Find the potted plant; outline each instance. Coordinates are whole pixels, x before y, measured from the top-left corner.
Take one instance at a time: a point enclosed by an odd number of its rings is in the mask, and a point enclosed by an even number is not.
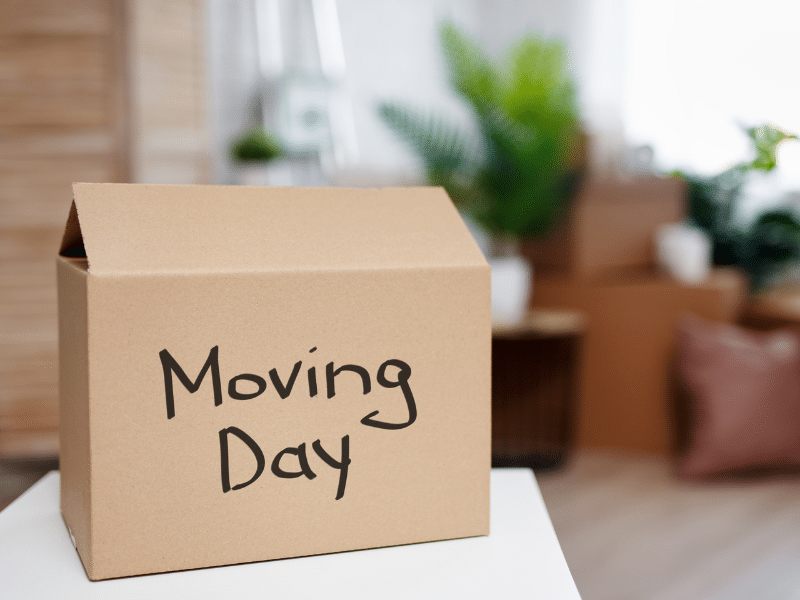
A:
[[[561,43],[529,34],[514,44],[499,65],[491,63],[477,44],[469,39],[451,23],[441,28],[441,39],[453,86],[473,110],[477,123],[477,134],[467,134],[444,118],[394,103],[382,103],[379,107],[380,117],[423,158],[429,184],[443,186],[460,210],[489,232],[493,241],[489,256],[493,269],[493,315],[500,320],[515,321],[524,317],[530,292],[531,268],[518,254],[520,238],[543,235],[551,229],[561,215],[578,179],[579,167],[575,159],[580,133],[574,85],[566,69],[566,54]]]
[[[744,186],[754,173],[768,173],[777,166],[776,148],[784,141],[797,139],[796,135],[791,134],[769,125],[744,129],[753,145],[754,157],[751,161],[740,163],[714,176],[704,177],[677,171],[673,174],[687,181],[689,197],[689,218],[692,224],[705,231],[711,240],[712,262],[716,265],[734,265],[743,269],[749,276],[752,290],[757,290],[763,287],[769,279],[787,265],[800,259],[800,222],[792,211],[787,209],[770,210],[763,212],[747,225],[738,222],[738,207]]]
[[[246,132],[233,143],[231,149],[231,155],[238,168],[240,182],[246,185],[266,185],[270,183],[267,166],[270,162],[282,155],[282,150],[277,140],[268,133],[263,126],[256,126]]]

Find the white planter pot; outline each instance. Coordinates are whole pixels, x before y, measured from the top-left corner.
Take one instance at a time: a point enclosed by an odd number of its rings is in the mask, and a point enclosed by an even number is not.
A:
[[[261,163],[249,164],[242,164],[237,166],[235,173],[236,182],[241,185],[258,186],[288,186],[292,184],[292,179],[291,164],[287,161],[278,160],[265,164]]]
[[[519,256],[506,257],[489,259],[491,270],[491,288],[492,318],[494,323],[506,326],[513,326],[522,323],[528,311],[528,306],[532,291],[532,267],[526,260]]]
[[[658,263],[665,271],[678,280],[687,284],[699,284],[707,279],[711,271],[712,253],[712,245],[711,240],[707,233],[695,227],[682,223],[660,225],[656,233],[656,253]]]
[[[476,242],[491,266],[491,285],[492,319],[495,324],[506,326],[514,326],[520,324],[526,316],[532,291],[533,269],[529,262],[519,255],[519,241],[512,238],[497,239],[492,236],[467,214],[462,213],[462,217]]]

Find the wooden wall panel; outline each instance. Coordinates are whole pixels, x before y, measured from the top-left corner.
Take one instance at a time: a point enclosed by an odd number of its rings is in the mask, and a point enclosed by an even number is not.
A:
[[[117,113],[118,65],[116,61],[118,4],[102,0],[83,0],[69,3],[52,0],[35,0],[22,2],[4,2],[0,22],[0,455],[48,454],[57,452],[58,403],[57,398],[57,331],[54,257],[69,207],[72,180],[112,181],[118,178],[119,166],[115,125],[122,116]]]
[[[0,0],[0,456],[57,453],[58,416],[57,383],[57,325],[54,258],[68,211],[73,181],[128,181],[192,183],[205,181],[207,142],[205,121],[204,6],[201,0],[74,0],[32,0],[18,1]]]

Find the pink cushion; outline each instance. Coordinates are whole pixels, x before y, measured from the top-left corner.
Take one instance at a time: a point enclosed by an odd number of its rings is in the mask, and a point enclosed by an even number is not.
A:
[[[746,468],[800,466],[800,332],[786,329],[766,333],[751,331],[731,325],[712,323],[693,318],[680,325],[678,339],[678,365],[680,374],[695,402],[695,421],[691,435],[691,443],[680,469],[685,476],[697,477]]]

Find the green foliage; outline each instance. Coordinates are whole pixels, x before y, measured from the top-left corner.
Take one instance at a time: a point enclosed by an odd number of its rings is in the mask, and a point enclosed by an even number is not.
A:
[[[384,103],[379,108],[379,114],[394,131],[406,138],[415,151],[424,161],[429,177],[441,172],[457,172],[465,170],[475,159],[469,155],[469,148],[462,132],[436,116],[429,116],[389,103]]]
[[[578,169],[571,164],[578,133],[578,115],[573,84],[566,70],[566,59],[563,45],[528,35],[512,47],[500,68],[491,64],[479,47],[451,24],[445,24],[441,31],[441,39],[453,86],[473,109],[479,125],[479,138],[472,139],[440,117],[428,116],[418,111],[391,103],[380,104],[379,114],[392,130],[405,140],[424,161],[430,183],[444,186],[455,202],[471,212],[484,226],[497,233],[519,235],[539,235],[545,233],[556,221],[578,177]]]
[[[678,172],[673,173],[688,183],[689,213],[691,221],[710,235],[712,241],[713,263],[719,265],[736,265],[741,267],[750,275],[751,285],[755,290],[761,288],[769,278],[789,263],[800,259],[800,222],[791,212],[784,210],[766,211],[747,227],[742,228],[736,224],[736,210],[742,189],[752,171],[770,172],[777,165],[776,152],[780,143],[787,140],[796,140],[796,136],[769,125],[745,129],[753,145],[755,157],[749,162],[741,163],[713,177],[701,177]]]
[[[478,45],[464,36],[454,25],[448,23],[443,26],[440,33],[441,42],[449,65],[452,85],[475,107],[490,105],[497,95],[498,83],[498,77],[493,66],[489,63]]]
[[[797,136],[793,134],[789,134],[781,130],[766,124],[765,126],[750,128],[746,130],[755,147],[756,155],[752,162],[748,165],[750,169],[755,169],[769,172],[777,165],[776,156],[776,151],[779,144],[786,140],[796,140]]]
[[[475,153],[475,141],[467,138],[461,131],[438,117],[428,115],[390,103],[384,103],[379,106],[379,115],[389,127],[408,142],[412,148],[422,159],[426,169],[427,180],[430,184],[444,187],[450,197],[465,202],[470,196],[469,181],[478,159]]]
[[[240,162],[267,162],[281,155],[282,151],[277,140],[268,134],[263,127],[259,126],[248,131],[235,141],[231,150],[233,158]]]

